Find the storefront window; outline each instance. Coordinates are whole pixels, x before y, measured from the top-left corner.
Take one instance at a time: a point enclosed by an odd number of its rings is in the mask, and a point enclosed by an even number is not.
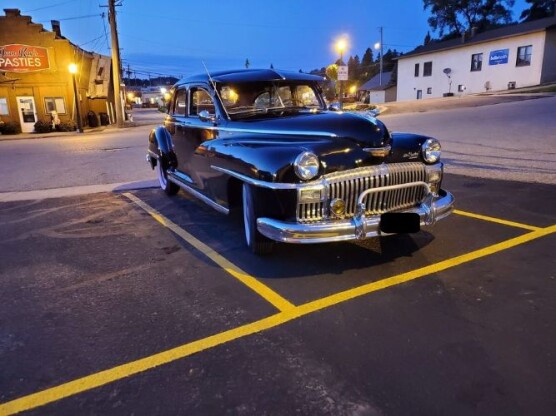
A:
[[[55,111],[59,114],[65,114],[66,110],[64,98],[60,97],[46,97],[45,100],[45,104],[46,112],[48,113],[52,113],[50,112]]]
[[[7,98],[1,97],[0,98],[0,115],[9,115],[8,107]]]

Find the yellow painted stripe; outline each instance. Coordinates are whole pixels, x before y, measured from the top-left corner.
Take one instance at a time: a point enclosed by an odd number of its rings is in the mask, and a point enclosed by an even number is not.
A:
[[[122,194],[148,213],[158,222],[169,229],[210,259],[215,263],[281,311],[293,308],[294,305],[267,286],[235,265],[205,244],[196,238],[179,226],[131,193]]]
[[[148,370],[249,335],[276,327],[293,320],[367,294],[429,275],[484,257],[509,249],[556,232],[556,225],[547,228],[541,229],[450,259],[438,263],[345,291],[292,308],[252,323],[248,324],[147,357],[65,383],[0,405],[0,416],[9,415],[36,408],[43,405],[93,389],[104,385]]]
[[[542,228],[515,222],[505,220],[494,217],[487,216],[468,212],[458,210],[454,210],[453,213],[463,216],[482,220],[496,223],[508,226],[515,227],[532,231],[536,231],[542,229]]]

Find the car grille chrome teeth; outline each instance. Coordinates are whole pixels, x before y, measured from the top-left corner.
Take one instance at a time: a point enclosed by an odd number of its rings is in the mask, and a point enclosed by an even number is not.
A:
[[[326,194],[329,200],[316,203],[299,203],[298,208],[298,222],[312,222],[322,220],[329,216],[324,214],[328,211],[327,207],[331,200],[338,198],[343,200],[346,206],[345,217],[350,218],[354,216],[357,209],[357,200],[360,194],[367,189],[420,181],[426,181],[426,175],[425,166],[418,162],[410,162],[359,168],[325,175],[325,183],[328,188]],[[421,186],[373,193],[367,195],[364,200],[367,215],[378,215],[387,211],[412,207],[421,202],[425,192]]]

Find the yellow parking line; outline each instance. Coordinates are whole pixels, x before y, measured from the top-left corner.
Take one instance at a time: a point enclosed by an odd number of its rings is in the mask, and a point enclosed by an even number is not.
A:
[[[148,213],[158,222],[172,231],[213,261],[215,263],[255,292],[281,311],[293,308],[295,306],[270,288],[241,269],[222,256],[207,245],[203,243],[192,235],[131,193],[122,194]]]
[[[541,227],[537,227],[519,223],[505,220],[493,217],[472,213],[458,210],[454,210],[453,213],[463,216],[482,220],[496,223],[508,226],[515,227],[532,231],[536,231],[542,229]]]
[[[428,266],[335,294],[283,311],[269,317],[186,344],[131,362],[71,381],[0,405],[0,416],[9,415],[28,410],[99,387],[104,385],[186,357],[240,338],[273,328],[293,320],[367,294],[407,282],[509,249],[556,232],[556,225],[541,229],[465,254]]]

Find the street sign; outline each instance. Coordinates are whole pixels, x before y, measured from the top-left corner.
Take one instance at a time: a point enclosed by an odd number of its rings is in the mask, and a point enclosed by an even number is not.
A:
[[[341,81],[347,81],[348,79],[348,66],[346,65],[340,65],[342,66],[338,66],[338,80]]]

